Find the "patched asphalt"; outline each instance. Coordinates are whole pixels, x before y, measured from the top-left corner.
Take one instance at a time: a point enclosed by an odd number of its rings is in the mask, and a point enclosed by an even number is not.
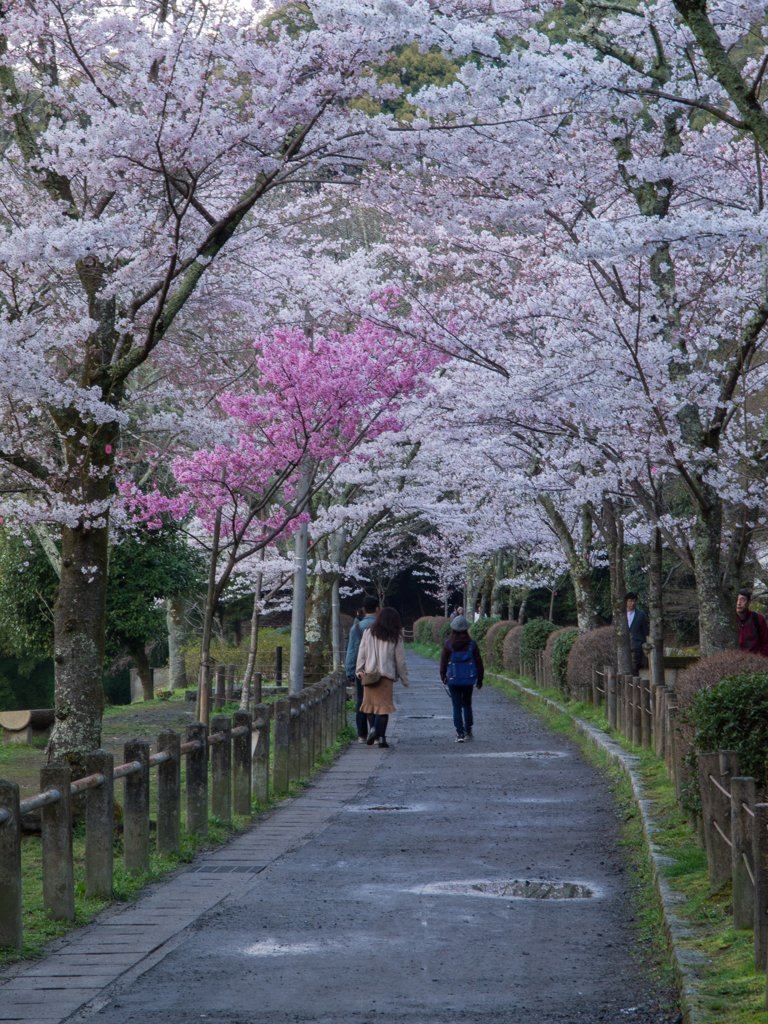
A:
[[[659,1010],[660,994],[645,968],[644,953],[632,924],[633,910],[614,806],[606,781],[568,738],[548,731],[536,717],[488,685],[475,696],[475,740],[455,744],[450,705],[433,662],[409,653],[411,689],[394,688],[398,712],[390,750],[382,757],[365,747],[377,763],[367,785],[314,837],[276,860],[185,932],[174,949],[89,1018],[107,1024],[188,1024],[203,1021],[256,1024],[310,1021],[319,1024],[533,1024],[634,1021],[643,1024],[678,1020],[678,1013]],[[509,898],[500,882],[521,883],[506,890],[516,895],[528,880],[539,894],[585,890],[539,885],[543,882],[573,883],[592,892],[589,898]]]

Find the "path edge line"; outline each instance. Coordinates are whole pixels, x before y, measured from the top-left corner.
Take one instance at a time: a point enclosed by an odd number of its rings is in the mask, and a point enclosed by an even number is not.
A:
[[[654,843],[653,836],[658,829],[650,813],[650,802],[643,794],[643,784],[635,769],[640,759],[627,751],[599,728],[571,713],[568,708],[511,677],[494,672],[486,672],[487,676],[514,687],[551,709],[568,716],[575,730],[606,754],[609,763],[619,767],[630,781],[633,801],[639,812],[644,836],[648,847],[651,870],[676,981],[681,997],[684,1024],[704,1024],[705,1017],[697,986],[698,978],[687,966],[678,947],[677,936],[685,933],[689,927],[674,913],[681,897],[672,889],[662,872],[668,860]]]

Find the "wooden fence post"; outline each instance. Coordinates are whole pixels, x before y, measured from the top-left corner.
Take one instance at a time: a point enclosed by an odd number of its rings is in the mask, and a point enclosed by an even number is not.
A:
[[[211,723],[211,735],[222,732],[224,739],[211,744],[211,813],[227,822],[231,821],[232,806],[231,801],[231,736],[232,720],[227,714],[213,717]]]
[[[127,872],[138,875],[149,871],[149,741],[144,739],[135,739],[124,744],[124,757],[126,762],[135,761],[142,765],[141,770],[126,776],[124,784],[124,867]]]
[[[653,732],[652,699],[650,681],[640,678],[641,694],[641,744],[643,749],[650,750],[652,746]]]
[[[225,688],[225,665],[218,665],[216,673],[216,687],[214,707],[219,710],[224,707],[226,693]]]
[[[715,753],[705,753],[698,756],[698,775],[702,806],[702,821],[704,829],[711,892],[715,891],[725,882],[731,878],[732,857],[731,848],[731,805],[730,778],[738,772],[738,754],[731,751]]]
[[[87,775],[103,775],[105,783],[86,792],[86,841],[85,864],[85,896],[109,897],[113,894],[114,824],[114,756],[107,751],[99,749],[85,755],[85,769]]]
[[[254,712],[252,750],[252,783],[253,795],[259,804],[268,804],[270,797],[269,763],[270,747],[270,706],[260,703],[254,707]]]
[[[663,706],[664,690],[663,685],[657,682],[653,684],[651,690],[652,694],[653,732],[653,748],[657,757],[664,760],[664,730],[662,726],[663,720]]]
[[[0,779],[0,810],[7,811],[9,816],[4,822],[0,822],[0,947],[12,947],[21,948],[23,944],[22,923],[21,817],[19,805],[20,801],[18,784],[4,779]]]
[[[180,853],[181,849],[181,768],[180,736],[177,732],[171,730],[158,734],[157,745],[158,752],[166,751],[171,754],[171,758],[158,764],[157,769],[157,830],[156,837],[158,854]]]
[[[40,777],[41,793],[54,788],[60,793],[59,801],[42,806],[43,903],[46,914],[54,920],[73,921],[75,916],[72,832],[71,772],[69,766],[54,762],[41,768]]]
[[[754,814],[754,807],[756,800],[756,787],[754,778],[735,776],[731,780],[732,874],[733,902],[733,925],[736,930],[754,928],[754,886],[750,872],[750,866],[753,862],[753,818],[749,810]]]
[[[768,960],[768,804],[756,804],[754,808],[753,835],[753,856],[755,885],[754,902],[754,963],[756,971],[765,971]]]
[[[606,665],[604,668],[604,681],[606,697],[608,725],[610,729],[616,730],[617,726],[617,704],[616,681],[612,667]]]
[[[273,785],[275,793],[287,793],[289,789],[290,773],[289,755],[290,751],[290,717],[291,707],[289,699],[280,699],[273,704],[274,712],[274,721],[273,742],[274,746],[273,761]]]
[[[228,664],[227,669],[227,673],[225,693],[226,701],[230,702],[234,701],[235,666],[234,664]]]
[[[188,742],[196,741],[201,744],[199,748],[186,754],[186,828],[188,832],[204,836],[208,834],[208,745],[207,741],[208,729],[203,723],[198,722],[188,726],[186,736]]]
[[[641,747],[642,743],[642,681],[638,675],[632,678],[632,693],[633,697],[632,718],[632,734],[631,738],[634,746]]]
[[[250,712],[244,711],[236,711],[233,716],[232,722],[234,729],[245,729],[245,733],[233,737],[232,746],[233,776],[233,808],[235,813],[241,815],[251,815],[252,785],[252,716]]]

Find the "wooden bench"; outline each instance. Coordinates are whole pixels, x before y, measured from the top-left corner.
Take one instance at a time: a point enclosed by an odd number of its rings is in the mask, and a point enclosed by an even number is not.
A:
[[[35,709],[33,710],[8,711],[0,712],[0,725],[2,729],[3,744],[25,743],[31,745],[33,738],[49,738],[54,722],[54,709]]]

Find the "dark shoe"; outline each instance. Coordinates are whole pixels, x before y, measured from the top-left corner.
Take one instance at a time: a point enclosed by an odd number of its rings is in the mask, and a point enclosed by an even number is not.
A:
[[[376,736],[375,731],[372,730],[369,734],[366,741],[367,745],[373,745],[375,742],[377,737]]]
[[[461,743],[465,742],[465,738],[464,734],[460,733],[457,733],[456,738],[456,742]]]
[[[389,744],[387,742],[385,737],[382,737],[379,741],[379,748],[388,748]]]

